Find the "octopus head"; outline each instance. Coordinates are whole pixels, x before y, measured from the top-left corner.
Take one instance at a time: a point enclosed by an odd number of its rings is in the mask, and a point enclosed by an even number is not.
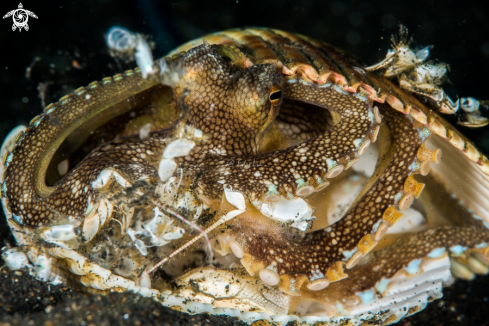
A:
[[[236,112],[240,122],[250,128],[258,128],[262,130],[268,126],[278,114],[283,97],[282,87],[283,88],[282,82],[283,78],[281,73],[274,64],[265,64],[263,65],[256,65],[240,71],[236,75],[233,90],[233,102],[230,108]]]
[[[175,96],[183,99],[182,103],[189,111],[191,117],[190,122],[197,128],[202,130],[213,138],[219,138],[222,143],[227,143],[231,136],[239,134],[242,141],[253,142],[270,124],[278,114],[282,100],[283,76],[281,72],[275,64],[266,64],[254,65],[244,68],[235,62],[229,56],[223,55],[213,46],[205,43],[185,53],[182,59],[185,75],[181,83],[174,88]]]

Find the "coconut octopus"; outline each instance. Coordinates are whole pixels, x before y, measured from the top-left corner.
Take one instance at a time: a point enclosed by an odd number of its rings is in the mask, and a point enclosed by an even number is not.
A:
[[[452,101],[442,89],[448,65],[428,60],[429,48],[413,49],[405,28],[401,26],[399,39],[393,37],[393,47],[381,63],[367,67],[352,56],[328,44],[300,35],[272,29],[250,28],[218,32],[188,43],[151,65],[91,83],[51,104],[26,127],[15,128],[2,145],[3,165],[0,171],[2,203],[11,229],[20,247],[5,250],[3,256],[11,268],[28,267],[33,276],[54,284],[70,282],[90,292],[133,291],[160,301],[164,305],[190,313],[227,314],[251,323],[264,319],[278,326],[294,321],[302,325],[342,325],[391,324],[424,308],[427,303],[442,296],[442,288],[456,277],[467,279],[489,272],[489,161],[459,132],[438,114],[460,114],[459,124],[474,128],[488,123],[478,110],[480,102],[470,97]]]

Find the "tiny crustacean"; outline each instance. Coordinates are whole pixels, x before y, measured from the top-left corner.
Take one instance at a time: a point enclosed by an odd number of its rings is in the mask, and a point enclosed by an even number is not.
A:
[[[21,126],[12,131],[2,146],[3,164],[0,170],[2,203],[11,229],[19,245],[2,253],[11,268],[28,267],[32,275],[49,283],[73,282],[90,291],[133,291],[160,301],[163,305],[189,312],[233,315],[249,323],[263,319],[280,326],[294,320],[302,325],[341,325],[391,324],[424,308],[427,303],[442,296],[442,288],[456,277],[466,279],[489,272],[489,161],[467,139],[437,113],[459,114],[462,126],[479,127],[488,123],[478,109],[482,103],[472,98],[450,99],[441,88],[448,65],[427,60],[430,48],[414,50],[403,26],[384,61],[368,68],[349,55],[325,43],[304,36],[272,29],[252,28],[223,31],[189,42],[153,64],[149,49],[137,35],[131,39],[145,69],[125,72],[81,88],[50,105],[26,127]],[[124,37],[124,29],[117,29],[118,38]]]

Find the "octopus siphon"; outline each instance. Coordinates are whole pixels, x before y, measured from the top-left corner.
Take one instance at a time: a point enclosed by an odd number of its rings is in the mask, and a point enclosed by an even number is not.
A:
[[[234,316],[250,324],[263,319],[274,325],[343,325],[392,324],[423,309],[428,303],[442,296],[442,290],[456,278],[470,279],[489,272],[489,160],[440,114],[458,114],[460,126],[475,128],[489,123],[478,109],[485,103],[469,97],[452,100],[443,90],[448,65],[429,59],[429,48],[415,49],[403,25],[384,61],[368,67],[354,57],[326,43],[302,35],[266,28],[237,29],[214,33],[183,45],[154,63],[142,36],[133,36],[139,68],[91,83],[51,104],[26,127],[20,125],[8,135],[3,145],[0,172],[2,205],[18,246],[3,251],[3,258],[12,269],[28,268],[31,275],[51,284],[66,283],[92,293],[132,291],[155,299],[165,306],[190,313],[207,313]]]

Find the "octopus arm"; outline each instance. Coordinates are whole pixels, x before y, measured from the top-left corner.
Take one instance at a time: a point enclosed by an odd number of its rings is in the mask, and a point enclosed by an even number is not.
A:
[[[461,264],[456,268],[469,273],[467,266],[467,260],[477,260],[482,266],[487,266],[488,260],[488,248],[489,234],[486,230],[475,227],[450,227],[446,226],[427,230],[411,235],[406,235],[393,245],[374,252],[370,257],[350,270],[347,279],[332,284],[322,291],[303,290],[302,297],[292,299],[290,309],[295,313],[301,315],[310,313],[312,308],[316,315],[326,314],[330,317],[345,315],[361,316],[376,315],[386,325],[397,322],[401,318],[415,313],[423,309],[429,301],[442,296],[442,287],[452,282],[452,276],[450,272],[450,264],[453,272],[453,253],[450,248],[464,247],[468,249],[464,252],[465,266]]]
[[[133,96],[159,84],[159,78],[143,79],[137,71],[130,71],[112,78],[106,78],[101,82],[93,82],[87,87],[78,88],[74,93],[61,98],[58,102],[46,107],[45,112],[32,120],[28,129],[19,135],[17,143],[11,152],[7,154],[6,171],[2,194],[7,200],[7,208],[14,216],[18,216],[17,221],[28,226],[37,226],[45,224],[56,217],[56,212],[64,207],[62,214],[66,215],[79,216],[83,214],[94,200],[89,178],[92,174],[78,174],[70,179],[70,174],[65,177],[69,180],[60,188],[59,183],[52,186],[46,184],[46,174],[51,161],[60,145],[74,132],[77,137],[71,136],[71,140],[76,144],[78,136],[82,139],[90,134],[89,131],[94,130],[111,119],[132,109],[144,101],[144,96],[138,98]]]
[[[333,123],[331,115],[328,110],[302,102],[296,101],[285,101],[280,108],[280,112],[275,121],[278,127],[281,131],[289,140],[291,145],[296,145],[296,144],[317,136],[331,128]]]
[[[222,189],[222,184],[233,187],[246,194],[251,201],[262,200],[270,185],[276,187],[285,197],[288,193],[301,196],[308,194],[315,190],[321,189],[326,179],[335,177],[355,162],[355,153],[363,153],[372,141],[375,141],[374,131],[376,130],[374,115],[365,98],[358,98],[333,87],[326,87],[322,88],[312,85],[306,85],[298,82],[288,86],[285,93],[287,98],[294,100],[301,100],[304,96],[299,97],[301,93],[308,94],[307,101],[329,110],[336,120],[336,124],[329,130],[307,141],[283,150],[254,155],[241,156],[229,158],[236,162],[255,162],[252,166],[242,165],[229,166],[223,169],[221,162],[223,157],[210,157],[206,165],[208,169],[200,184],[204,192],[219,194]],[[217,184],[221,187],[213,189]]]
[[[327,228],[309,233],[302,238],[295,236],[285,228],[276,229],[272,226],[264,227],[257,222],[255,226],[245,222],[240,227],[240,221],[245,221],[246,214],[237,220],[232,232],[236,240],[245,250],[245,259],[248,254],[247,268],[252,274],[264,268],[272,269],[283,279],[281,290],[293,294],[306,280],[312,284],[322,278],[325,283],[338,281],[347,277],[346,269],[353,268],[366,254],[374,248],[387,231],[402,215],[401,211],[406,210],[420,194],[424,186],[413,179],[413,174],[423,173],[423,162],[430,162],[423,156],[424,161],[419,159],[417,153],[428,153],[423,144],[430,135],[428,128],[421,128],[413,119],[409,119],[385,105],[379,105],[391,138],[391,148],[385,153],[369,183],[368,190],[360,194],[356,201],[341,220]],[[253,233],[253,238],[249,237]]]

